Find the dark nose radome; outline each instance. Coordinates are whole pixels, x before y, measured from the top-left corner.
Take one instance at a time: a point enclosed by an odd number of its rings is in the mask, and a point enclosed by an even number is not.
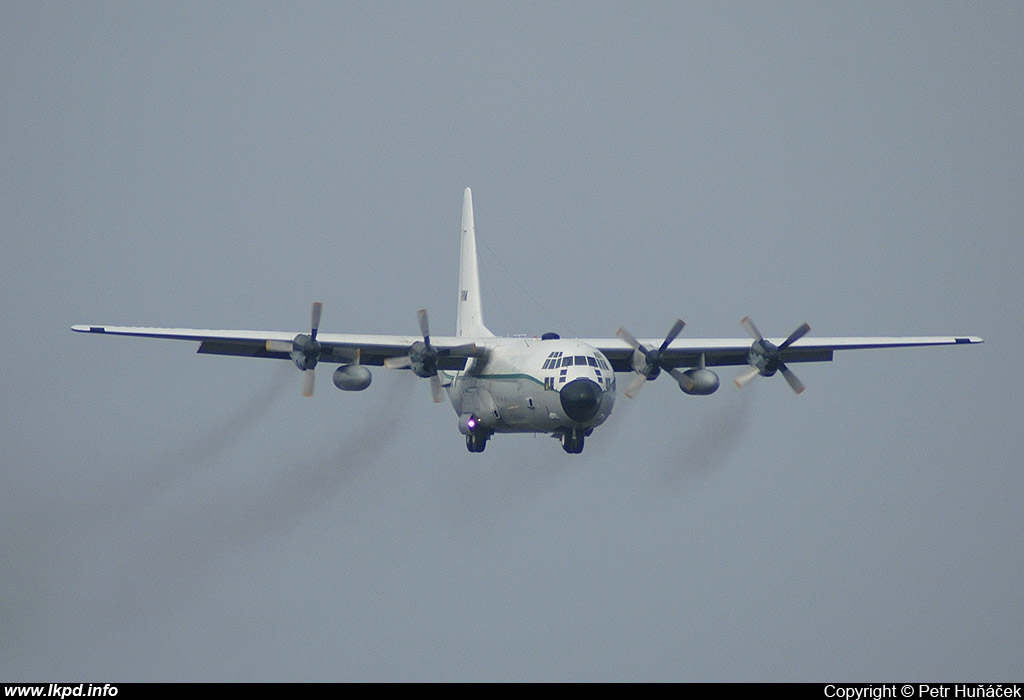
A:
[[[584,378],[578,378],[565,385],[560,392],[560,399],[562,407],[568,417],[575,422],[583,423],[594,417],[598,411],[601,397],[601,389],[594,381]]]

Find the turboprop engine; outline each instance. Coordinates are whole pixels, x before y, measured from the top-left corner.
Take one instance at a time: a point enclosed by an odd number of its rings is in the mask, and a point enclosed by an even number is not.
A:
[[[443,402],[443,388],[438,372],[439,361],[441,357],[476,357],[479,353],[476,345],[472,343],[454,347],[438,348],[431,344],[427,309],[419,309],[418,318],[423,340],[411,344],[407,355],[398,357],[389,357],[384,359],[384,366],[390,369],[409,368],[419,377],[430,379],[433,402],[438,403]]]
[[[417,341],[412,344],[409,351],[409,366],[416,375],[422,378],[429,378],[437,375],[438,363],[440,354],[434,346],[429,344],[429,334],[427,334],[424,341]]]
[[[333,374],[333,383],[340,389],[347,391],[362,391],[370,385],[372,378],[369,370],[359,364],[359,351],[355,349],[354,353],[347,351],[327,350],[326,355],[322,344],[317,338],[322,312],[322,304],[314,301],[311,312],[311,330],[309,334],[297,334],[292,341],[266,340],[266,349],[270,352],[287,352],[294,363],[304,374],[303,395],[312,397],[315,383],[315,369],[322,359],[333,358],[333,361],[346,361],[352,363],[339,366]]]
[[[642,344],[630,333],[623,328],[618,329],[617,336],[634,348],[632,366],[636,375],[623,393],[630,398],[634,398],[646,381],[657,378],[663,369],[675,379],[683,392],[690,395],[708,395],[713,393],[719,388],[719,377],[705,367],[705,356],[701,355],[697,366],[687,371],[682,371],[666,361],[666,351],[685,326],[684,322],[680,319],[673,325],[659,348],[650,347]]]

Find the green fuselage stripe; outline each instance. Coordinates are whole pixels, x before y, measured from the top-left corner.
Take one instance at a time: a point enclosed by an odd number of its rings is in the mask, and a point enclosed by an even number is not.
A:
[[[534,382],[543,387],[545,382],[528,374],[522,373],[514,373],[512,374],[493,374],[471,375],[463,375],[463,377],[470,377],[483,380],[500,381],[514,381],[524,379]],[[454,373],[442,372],[446,378],[454,379],[460,373]]]

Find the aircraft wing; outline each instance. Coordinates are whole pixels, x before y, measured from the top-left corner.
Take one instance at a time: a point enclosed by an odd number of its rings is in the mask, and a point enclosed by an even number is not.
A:
[[[71,328],[77,332],[194,341],[199,343],[198,353],[290,360],[291,344],[297,333],[281,331],[223,330],[94,325],[76,325]],[[973,336],[912,336],[908,337],[865,337],[801,338],[783,349],[781,359],[786,363],[831,361],[836,350],[850,350],[972,344],[983,344],[983,339]],[[316,337],[323,347],[320,362],[344,363],[358,361],[362,365],[382,366],[387,359],[406,356],[412,343],[423,340],[419,336],[321,333]],[[752,341],[748,338],[692,339],[677,338],[668,345],[662,359],[664,366],[676,368],[698,367],[703,355],[705,366],[746,366]],[[633,346],[618,338],[580,339],[601,351],[608,359],[616,372],[632,372]],[[441,353],[439,369],[460,370],[464,368],[467,354],[451,355],[442,351],[458,348],[465,349],[468,338],[434,336],[431,342]],[[640,343],[651,348],[660,347],[662,339],[639,339]],[[786,340],[782,338],[768,338],[770,342],[780,346]],[[500,339],[476,339],[483,343]]]
[[[855,337],[803,338],[794,342],[782,350],[781,358],[785,363],[831,361],[836,350],[846,350],[953,345],[984,343],[982,338],[971,336],[922,336],[918,337]],[[698,366],[703,355],[706,366],[746,365],[752,342],[750,338],[716,339],[680,339],[672,340],[663,355],[663,365],[675,368],[688,368]],[[633,347],[623,340],[616,338],[582,339],[587,343],[600,350],[608,359],[616,372],[628,372],[632,370]],[[650,348],[657,348],[663,343],[662,339],[639,339],[640,343]],[[786,338],[768,338],[777,347],[785,342]]]
[[[182,328],[165,328],[95,325],[76,325],[71,328],[77,332],[194,341],[199,343],[198,353],[289,360],[292,341],[296,336],[296,332],[236,330],[213,330]],[[386,359],[406,356],[412,343],[424,340],[418,336],[320,333],[316,336],[323,349],[319,358],[320,362],[353,363],[357,357],[360,365],[382,366]],[[432,337],[431,342],[442,354],[438,364],[440,369],[459,370],[464,368],[466,361],[465,353],[461,356],[453,356],[443,351],[459,348],[465,351],[467,338]]]

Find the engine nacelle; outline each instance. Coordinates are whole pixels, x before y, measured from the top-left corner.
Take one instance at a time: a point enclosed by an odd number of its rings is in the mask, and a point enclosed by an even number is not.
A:
[[[322,348],[321,344],[310,335],[302,334],[298,334],[293,341],[290,357],[301,372],[315,368],[319,361]]]
[[[718,388],[720,383],[719,378],[713,371],[703,368],[693,368],[682,373],[693,381],[693,385],[689,390],[680,386],[683,391],[690,395],[709,395],[715,392]]]
[[[428,378],[437,374],[437,369],[439,354],[436,348],[421,341],[416,341],[410,348],[409,355],[410,363],[410,367],[417,376],[424,378]]]
[[[366,389],[371,384],[372,376],[368,368],[362,365],[341,365],[335,371],[333,375],[333,381],[336,387],[345,391],[361,391]]]
[[[757,369],[763,377],[769,377],[775,374],[778,369],[781,362],[780,352],[777,346],[764,339],[757,341],[752,345],[747,358],[748,364]]]

